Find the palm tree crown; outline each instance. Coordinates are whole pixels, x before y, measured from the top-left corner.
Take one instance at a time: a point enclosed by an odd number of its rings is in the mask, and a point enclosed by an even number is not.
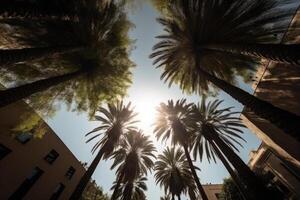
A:
[[[241,54],[234,54],[216,49],[209,48],[209,45],[223,43],[240,43],[245,44],[267,42],[273,41],[277,39],[274,34],[281,33],[287,28],[281,23],[275,23],[282,21],[291,16],[291,12],[278,12],[278,3],[272,0],[262,1],[255,0],[249,1],[237,0],[239,1],[227,1],[223,0],[215,1],[206,0],[202,1],[198,0],[191,0],[183,1],[179,0],[168,7],[172,17],[166,17],[158,19],[159,23],[163,26],[166,33],[157,37],[160,41],[153,48],[154,51],[150,57],[155,58],[154,64],[164,69],[164,73],[160,77],[171,84],[176,82],[184,91],[202,93],[212,88],[209,82],[198,72],[197,68],[202,68],[207,72],[231,83],[236,83],[235,74],[241,75],[248,71],[253,69],[258,60],[246,56]]]
[[[155,122],[155,126],[154,133],[156,133],[157,140],[158,139],[162,139],[162,142],[170,137],[172,138],[172,144],[174,145],[179,144],[183,144],[188,145],[188,139],[190,135],[188,131],[186,130],[189,126],[187,125],[190,123],[191,109],[191,104],[187,104],[185,99],[183,99],[175,102],[175,104],[173,100],[169,100],[167,104],[163,103],[161,103],[157,110],[158,112],[158,116]]]
[[[115,159],[111,168],[112,169],[118,166],[117,171],[118,177],[122,173],[124,173],[124,182],[133,180],[137,178],[141,175],[147,175],[147,171],[152,169],[154,165],[153,158],[155,158],[154,153],[156,150],[152,142],[149,138],[149,136],[145,136],[141,131],[131,131],[125,135],[125,139],[122,140],[120,145],[118,149],[113,154],[111,159]]]
[[[146,192],[147,190],[147,186],[145,182],[147,181],[147,178],[145,177],[139,177],[132,182],[128,182],[121,184],[121,185],[118,192],[118,199],[121,200],[146,200],[145,190]],[[114,182],[112,189],[115,189],[116,185],[116,182]]]
[[[189,165],[186,159],[185,155],[183,151],[179,149],[171,148],[171,149],[167,147],[162,154],[158,156],[158,160],[155,164],[155,176],[156,182],[159,186],[164,188],[165,193],[171,193],[172,197],[176,196],[180,196],[182,194],[187,192],[187,189],[195,184],[189,168]]]
[[[97,127],[85,135],[95,134],[86,141],[89,142],[101,136],[103,137],[96,143],[92,149],[93,154],[98,148],[104,149],[104,157],[107,158],[113,153],[114,148],[119,144],[120,140],[126,132],[130,130],[135,129],[134,125],[137,121],[133,119],[136,117],[137,113],[134,112],[131,107],[131,103],[124,105],[123,101],[119,101],[114,104],[107,104],[107,108],[101,107],[97,110],[103,115],[96,115],[94,118],[102,124],[98,127]]]
[[[194,130],[193,149],[194,158],[196,159],[198,154],[201,161],[204,155],[204,151],[209,162],[211,158],[216,162],[214,149],[211,145],[211,141],[207,140],[210,136],[211,130],[212,128],[224,142],[230,147],[238,151],[238,148],[234,145],[238,144],[241,148],[242,146],[239,140],[246,142],[242,137],[243,132],[241,128],[245,127],[240,120],[240,118],[236,116],[239,112],[231,112],[232,107],[223,108],[219,108],[220,104],[224,101],[216,100],[206,103],[205,98],[203,98],[201,102],[196,105],[193,105],[193,120],[195,121],[194,126],[195,132]]]

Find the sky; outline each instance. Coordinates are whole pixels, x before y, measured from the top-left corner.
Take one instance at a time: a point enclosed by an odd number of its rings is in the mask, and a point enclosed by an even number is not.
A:
[[[155,37],[163,32],[162,28],[156,21],[158,14],[150,4],[146,3],[141,5],[133,11],[129,13],[130,20],[135,24],[135,28],[131,30],[130,37],[135,40],[135,48],[131,55],[131,59],[136,63],[136,67],[133,72],[133,83],[129,90],[125,101],[131,101],[139,114],[138,119],[141,120],[139,127],[144,130],[144,133],[150,135],[159,150],[163,149],[163,145],[156,141],[153,135],[152,130],[153,126],[151,126],[155,117],[155,108],[161,102],[165,102],[170,99],[178,100],[185,97],[189,102],[198,102],[201,98],[196,95],[186,95],[182,93],[178,86],[175,85],[170,88],[160,80],[161,71],[152,65],[152,61],[148,58],[151,52],[152,47],[157,41]],[[66,145],[80,161],[90,164],[95,155],[92,155],[90,151],[94,143],[85,144],[86,138],[83,136],[98,125],[97,122],[89,121],[87,114],[79,114],[68,111],[63,105],[53,118],[46,121]],[[218,164],[208,163],[205,159],[202,163],[195,163],[201,170],[198,174],[202,184],[215,183],[222,183],[223,177],[228,177],[228,173],[218,160]],[[105,192],[111,194],[110,188],[115,178],[114,171],[109,170],[113,161],[101,161],[93,176],[97,183],[102,186]],[[247,129],[244,129],[244,137],[247,142],[238,154],[247,164],[250,150],[256,150],[260,142],[256,136]],[[148,200],[156,200],[165,193],[154,183],[153,172],[148,177],[147,187],[148,186],[147,196]],[[235,106],[235,111],[242,111],[242,106],[226,94],[222,92],[216,98],[224,100],[222,106]],[[252,93],[251,87],[242,83],[240,87]]]

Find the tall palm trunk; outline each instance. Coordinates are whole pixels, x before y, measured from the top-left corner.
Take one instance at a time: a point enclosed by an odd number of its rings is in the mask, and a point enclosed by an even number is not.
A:
[[[192,161],[188,150],[186,145],[182,145],[184,149],[185,155],[188,161],[189,165],[191,171],[197,186],[203,200],[208,200],[208,198],[202,186],[198,177]]]
[[[100,161],[104,152],[102,147],[100,150],[89,167],[88,169],[80,180],[70,198],[70,200],[79,200],[81,197],[84,190],[92,176]]]
[[[115,187],[112,195],[111,200],[116,200],[117,198],[117,194],[122,181],[125,174],[123,171],[117,181],[116,187]]]
[[[60,45],[62,46],[46,47],[28,48],[18,49],[14,49],[0,50],[0,65],[9,64],[13,64],[19,62],[23,62],[41,58],[53,55],[55,54],[59,54],[68,52],[77,51],[81,50],[85,48],[84,46],[76,45]]]
[[[85,71],[83,70],[79,70],[74,72],[44,79],[40,80],[30,83],[13,88],[11,88],[4,90],[0,91],[0,108],[15,102],[24,98],[26,98],[36,93],[44,91],[53,86],[59,85],[59,84],[73,79],[85,73]]]
[[[236,173],[232,168],[219,149],[212,140],[210,143],[212,146],[218,157],[221,161],[229,173],[232,179],[239,191],[243,198],[243,199],[247,200],[251,199],[250,196],[252,195],[248,194],[248,193],[242,184],[239,178]]]
[[[251,191],[251,193],[247,193],[252,196],[250,198],[253,200],[257,200],[270,199],[271,197],[269,191],[265,187],[262,182],[254,173],[230,147],[222,140],[214,130],[213,130],[211,131],[210,132],[210,136],[212,140],[213,140],[223,153],[225,156],[234,167],[237,171],[240,178],[245,184],[247,188],[248,191]],[[271,198],[275,200],[276,198],[273,197]]]
[[[277,62],[284,62],[290,64],[300,64],[300,45],[298,44],[248,44],[226,43],[228,44],[222,43],[224,44],[213,44],[205,45],[204,48],[227,52],[235,54],[240,54],[248,56],[252,56],[260,58],[268,59]]]
[[[198,67],[198,71],[208,80],[228,94],[256,114],[256,115],[269,121],[282,130],[287,134],[299,141],[300,141],[300,135],[298,131],[300,130],[300,116],[284,110],[274,106],[270,103],[266,101],[260,99],[248,93],[241,89],[230,84],[225,81],[218,78],[201,69],[201,67]]]
[[[175,200],[175,196],[176,195],[172,194],[172,200]]]

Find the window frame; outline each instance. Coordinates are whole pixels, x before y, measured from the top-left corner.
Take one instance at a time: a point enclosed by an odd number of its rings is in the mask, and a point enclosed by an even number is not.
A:
[[[15,136],[15,138],[19,143],[24,144],[25,144],[32,140],[33,136],[32,133],[28,132],[23,132],[25,133],[20,133]],[[25,139],[21,137],[27,137],[25,136],[30,136],[26,138]]]
[[[59,153],[53,149],[44,157],[44,160],[50,164],[52,164],[56,161],[59,156]]]
[[[71,180],[74,175],[76,171],[76,169],[72,166],[70,166],[65,175],[66,178],[70,180]]]
[[[4,151],[0,151],[0,160],[4,159],[4,158],[12,152],[12,150],[6,146],[1,143],[0,144],[0,149]]]

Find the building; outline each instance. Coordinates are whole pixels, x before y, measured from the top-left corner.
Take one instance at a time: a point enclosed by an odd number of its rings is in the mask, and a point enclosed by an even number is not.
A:
[[[287,65],[280,63],[267,62],[258,69],[253,87],[254,91],[254,95],[273,104],[274,105],[283,109],[294,113],[300,116],[300,73],[299,66]],[[300,168],[300,143],[270,123],[266,120],[259,117],[245,108],[241,117],[245,125],[263,141],[277,154]],[[290,31],[283,38],[282,42],[288,41],[290,43],[300,43],[300,37],[298,32],[293,30],[292,28],[300,25],[300,11],[298,11],[293,20],[290,27]]]
[[[267,146],[266,144],[262,143],[257,150],[250,153],[250,159],[248,165],[256,174],[263,175],[266,177],[268,183],[273,185],[284,195],[286,199],[294,200],[295,199],[300,199],[300,169],[295,167],[288,162],[283,158]]]
[[[218,200],[222,199],[221,195],[222,191],[222,186],[224,185],[220,184],[205,184],[207,185],[202,185],[205,192],[208,198],[208,200]]]
[[[0,192],[0,199],[27,199],[29,200],[60,199],[64,200],[69,198],[86,169],[82,165],[54,132],[46,123],[42,123],[45,134],[41,139],[37,138],[30,132],[19,133],[13,136],[11,129],[21,120],[22,113],[29,108],[24,102],[19,102],[12,105],[0,109]]]

